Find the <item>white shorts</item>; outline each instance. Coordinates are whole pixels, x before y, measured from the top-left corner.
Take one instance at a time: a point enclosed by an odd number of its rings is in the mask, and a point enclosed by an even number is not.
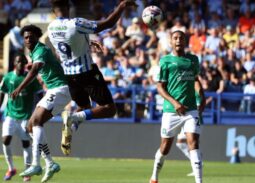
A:
[[[199,121],[198,114],[197,110],[187,112],[184,116],[180,116],[176,113],[163,113],[161,127],[161,137],[164,138],[170,138],[175,136],[182,130],[184,135],[186,132],[200,134],[200,130],[201,132]]]
[[[38,102],[37,106],[39,106],[51,111],[52,115],[54,116],[62,112],[67,104],[71,101],[71,96],[69,91],[69,87],[66,85],[64,86],[52,89],[48,89],[44,97]]]
[[[12,118],[8,116],[7,116],[4,121],[2,127],[2,137],[7,136],[12,136],[16,135],[22,140],[26,141],[30,140],[30,137],[27,131],[26,132],[26,128],[28,121],[29,120],[17,120]]]

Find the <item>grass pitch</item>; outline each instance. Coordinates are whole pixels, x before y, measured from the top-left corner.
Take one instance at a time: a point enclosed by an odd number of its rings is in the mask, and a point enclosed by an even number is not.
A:
[[[55,161],[61,165],[61,171],[55,175],[48,183],[148,183],[151,175],[153,164],[153,160],[120,159],[86,159],[64,158],[55,158]],[[255,183],[255,163],[230,164],[227,162],[204,162],[204,183]],[[167,160],[165,163],[160,175],[160,183],[194,183],[194,177],[187,177],[186,174],[191,172],[191,169],[189,161],[179,161]],[[15,157],[14,162],[19,174],[23,168],[23,161],[21,157]],[[1,166],[0,173],[3,177],[7,167],[2,156],[0,161]],[[22,182],[21,176],[20,178],[17,174],[9,183],[18,183]],[[33,176],[31,183],[40,182],[42,176]]]

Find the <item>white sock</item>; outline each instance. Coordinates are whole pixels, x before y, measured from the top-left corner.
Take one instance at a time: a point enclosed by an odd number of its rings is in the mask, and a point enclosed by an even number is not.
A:
[[[46,136],[45,131],[43,131],[44,135],[43,136],[42,143],[40,144],[41,150],[41,154],[44,160],[45,160],[46,166],[46,167],[50,167],[51,164],[53,164],[53,162],[50,152],[47,142],[47,140]]]
[[[74,122],[82,122],[86,121],[86,115],[84,111],[79,111],[81,112],[76,112],[72,114],[72,118]]]
[[[3,144],[3,151],[6,161],[6,162],[8,166],[8,170],[13,170],[14,168],[12,154],[10,145],[7,146]]]
[[[202,183],[202,161],[201,154],[199,149],[195,149],[190,151],[190,160],[193,171],[195,178],[196,183]]]
[[[33,138],[32,149],[33,157],[32,164],[33,166],[37,166],[40,165],[40,149],[39,144],[41,144],[43,139],[44,132],[44,128],[40,126],[35,126],[31,129],[33,129]]]
[[[165,158],[165,157],[160,151],[160,150],[159,148],[155,155],[155,157],[153,171],[151,178],[151,180],[158,180],[158,176],[160,171],[163,166]]]
[[[30,145],[29,147],[25,148],[23,148],[23,152],[24,162],[25,168],[27,168],[31,165],[32,155],[32,149]]]
[[[190,155],[188,150],[188,146],[187,143],[176,143],[176,145],[183,153],[188,159],[190,159]]]

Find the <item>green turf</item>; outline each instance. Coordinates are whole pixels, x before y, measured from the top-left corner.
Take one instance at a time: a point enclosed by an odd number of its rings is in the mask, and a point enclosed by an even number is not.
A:
[[[62,170],[53,177],[50,183],[148,183],[151,173],[153,164],[153,160],[113,159],[90,159],[54,158],[61,166]],[[253,163],[230,164],[227,162],[204,162],[204,183],[255,183],[255,164]],[[195,182],[193,177],[188,177],[185,175],[191,171],[190,165],[188,161],[166,161],[163,169],[160,175],[160,183],[193,183]],[[15,165],[20,173],[23,167],[21,157],[14,157]],[[1,166],[0,170],[0,174],[4,175],[6,167],[3,157],[1,157],[0,162]],[[18,176],[14,176],[10,182],[15,183],[22,182],[22,179]],[[33,176],[31,183],[36,182],[40,182],[41,176]]]

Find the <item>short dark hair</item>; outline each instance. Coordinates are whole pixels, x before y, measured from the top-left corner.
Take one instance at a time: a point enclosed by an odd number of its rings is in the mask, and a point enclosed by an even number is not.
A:
[[[15,54],[13,62],[15,62],[16,57],[21,57],[25,64],[29,63],[28,62],[28,61],[24,53],[20,51],[17,51]]]
[[[24,33],[25,32],[33,32],[39,39],[42,35],[42,30],[38,27],[34,25],[30,24],[32,25],[27,25],[22,28],[20,32],[20,33],[23,37]]]
[[[69,7],[69,0],[51,0],[52,8],[52,9],[62,7]]]

